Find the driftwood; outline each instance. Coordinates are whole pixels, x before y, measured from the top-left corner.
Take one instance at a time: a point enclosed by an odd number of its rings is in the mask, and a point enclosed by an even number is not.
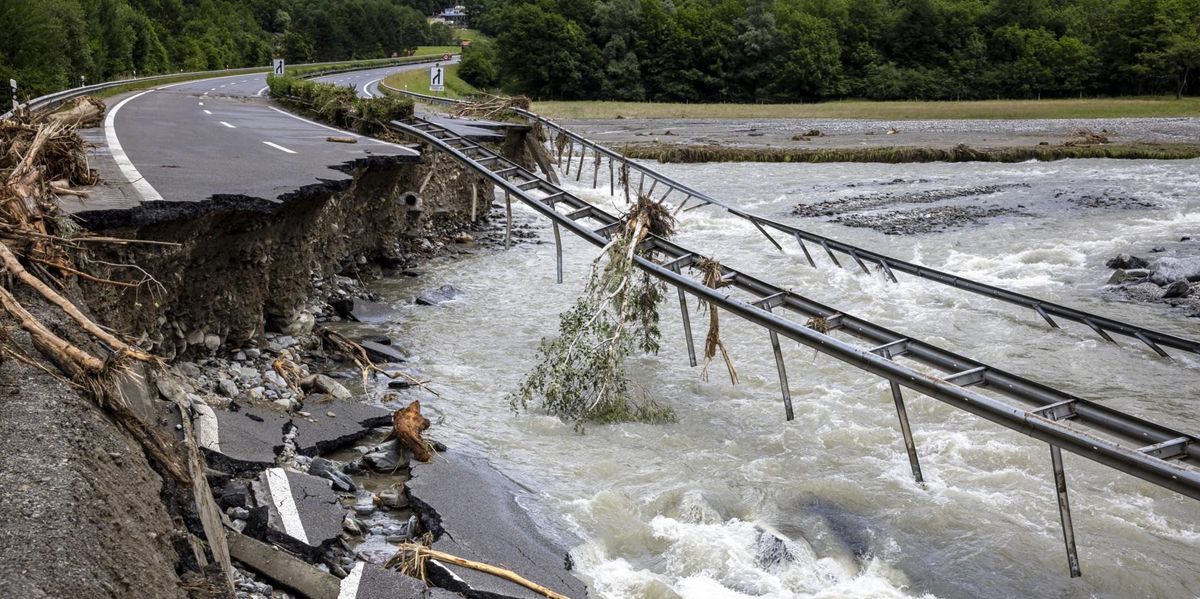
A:
[[[420,401],[415,400],[405,408],[395,411],[393,415],[393,432],[399,443],[409,450],[419,461],[428,462],[432,459],[432,444],[423,438],[422,433],[430,427],[431,422],[420,413]]]
[[[92,96],[84,96],[75,99],[73,108],[48,115],[48,120],[67,126],[85,128],[99,125],[103,120],[106,109],[104,102]]]
[[[711,303],[706,303],[709,310],[709,328],[706,336],[705,351],[705,361],[702,373],[702,378],[707,381],[709,368],[719,350],[726,366],[731,384],[737,385],[738,381],[738,375],[720,335],[719,328],[719,316],[717,306]],[[697,262],[697,267],[702,273],[704,285],[713,289],[717,289],[729,285],[728,281],[724,280],[721,265],[715,260],[708,258],[702,258]]]
[[[569,599],[569,598],[546,587],[531,581],[510,570],[470,560],[430,548],[421,544],[409,543],[401,545],[397,553],[386,562],[386,567],[397,569],[407,575],[415,577],[427,582],[425,563],[431,559],[479,571],[511,582],[550,599]]]

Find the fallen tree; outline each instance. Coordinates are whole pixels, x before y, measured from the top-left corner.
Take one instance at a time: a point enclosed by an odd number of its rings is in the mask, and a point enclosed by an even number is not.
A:
[[[660,339],[658,307],[665,291],[664,284],[638,268],[634,258],[645,253],[641,246],[648,236],[670,237],[674,229],[674,219],[665,207],[643,195],[625,216],[625,224],[594,262],[589,280],[581,297],[571,309],[561,315],[559,336],[542,340],[537,364],[509,399],[515,411],[535,404],[582,430],[585,422],[607,423],[633,420],[651,422],[671,421],[675,416],[671,409],[634,392],[625,368],[626,358],[637,352],[657,353]]]

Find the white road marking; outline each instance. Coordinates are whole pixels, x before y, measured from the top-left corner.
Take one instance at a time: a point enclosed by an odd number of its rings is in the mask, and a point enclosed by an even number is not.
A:
[[[207,115],[212,115],[212,112],[206,109],[202,111]]]
[[[269,90],[269,86],[265,86],[257,92],[256,96],[260,96],[259,97],[263,96],[265,92]]]
[[[361,581],[365,568],[365,562],[358,562],[346,578],[342,579],[340,585],[338,599],[356,599]]]
[[[235,129],[236,129],[236,127],[228,122],[220,121],[220,124],[228,128]]]
[[[263,141],[264,144],[284,152],[290,154],[295,154],[298,153],[294,151],[272,142],[267,141]]]
[[[125,178],[144,201],[163,201],[162,197],[145,179],[129,159],[122,147],[116,134],[114,125],[117,114],[125,104],[155,90],[151,89],[127,98],[116,105],[110,110],[105,120],[105,131],[106,141],[114,161]]]
[[[115,129],[115,119],[118,113],[124,105],[133,100],[150,93],[194,82],[183,82],[165,85],[150,89],[127,98],[112,107],[104,120],[106,143],[113,158],[123,176],[131,185],[144,202],[160,201],[164,199],[150,183],[149,184],[128,157],[121,145]]]
[[[193,404],[193,409],[196,413],[195,424],[195,428],[198,442],[200,446],[214,452],[220,452],[218,425],[218,421],[212,408],[205,404],[197,402]]]
[[[215,86],[214,88],[210,88],[209,92],[210,91],[216,91],[217,88]]]
[[[199,107],[200,106],[204,106],[204,102],[198,102]]]
[[[298,508],[292,495],[286,472],[280,468],[271,468],[266,471],[268,486],[272,501],[278,512],[283,525],[285,534],[307,545],[309,542],[298,512]]]
[[[380,82],[383,78],[378,78],[373,80],[366,83],[363,87],[363,91],[369,98],[373,98],[376,96],[370,91],[370,87]]]

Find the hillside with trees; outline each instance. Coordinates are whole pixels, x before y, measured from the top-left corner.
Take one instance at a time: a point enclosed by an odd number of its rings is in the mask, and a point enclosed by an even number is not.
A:
[[[291,63],[388,57],[408,53],[418,46],[452,44],[452,31],[443,25],[429,25],[425,17],[445,3],[424,0],[157,0],[0,0],[0,19],[5,33],[0,39],[0,80],[18,79],[23,95],[35,95],[79,84],[81,75],[89,83],[129,76],[266,65],[273,56],[283,56]]]
[[[474,46],[466,58],[461,75],[478,86],[494,85],[542,99],[594,99],[687,102],[787,102],[851,98],[887,100],[935,100],[1173,94],[1200,92],[1200,0],[469,0],[474,25],[496,42]]]

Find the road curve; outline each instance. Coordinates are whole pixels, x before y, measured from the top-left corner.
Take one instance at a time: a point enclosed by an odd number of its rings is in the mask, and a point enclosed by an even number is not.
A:
[[[90,209],[132,207],[143,201],[201,201],[220,196],[245,196],[274,201],[313,183],[348,179],[336,167],[358,159],[375,156],[419,156],[414,150],[317,124],[284,111],[266,98],[266,74],[221,77],[158,87],[116,99],[109,111],[102,137],[90,139],[109,151],[98,153],[101,172],[111,182],[126,184],[122,194]],[[398,71],[429,68],[425,63],[345,73],[319,78],[325,82],[356,86],[365,97],[384,76]],[[331,143],[326,139],[332,135],[358,137],[357,144]],[[103,164],[105,155],[111,155],[111,164]]]

